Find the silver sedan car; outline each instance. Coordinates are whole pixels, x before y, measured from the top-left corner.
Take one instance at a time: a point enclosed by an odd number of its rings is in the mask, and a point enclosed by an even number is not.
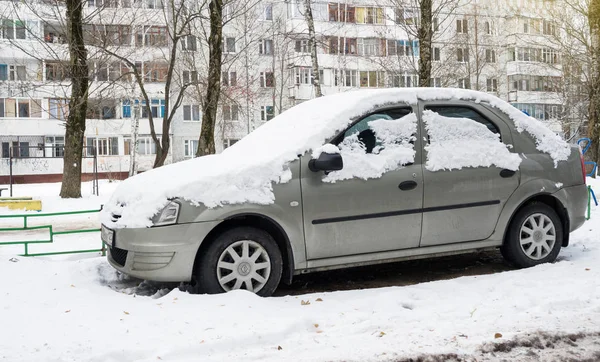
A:
[[[338,95],[306,102],[285,112],[258,129],[264,143],[283,147],[274,130],[287,130],[288,143],[308,145],[284,163],[280,182],[254,182],[250,172],[238,186],[235,172],[202,174],[202,164],[219,165],[236,156],[253,157],[252,141],[258,138],[253,133],[224,153],[163,167],[125,181],[121,186],[129,188],[113,198],[106,209],[101,238],[108,247],[108,262],[127,275],[155,281],[188,282],[198,293],[218,293],[243,288],[262,296],[270,296],[280,283],[291,283],[294,275],[324,270],[464,253],[485,249],[499,248],[506,260],[517,267],[528,267],[554,261],[562,248],[569,244],[569,234],[584,223],[587,195],[581,154],[579,148],[567,144],[541,124],[496,98],[476,92],[450,93],[419,89],[395,89],[379,93],[349,92],[354,99],[349,101]],[[180,177],[188,177],[187,185],[199,183],[194,192],[172,188],[157,210],[137,206],[152,198],[150,194],[129,195],[169,173],[173,183]],[[295,109],[308,110],[312,105],[338,116],[320,119],[318,123],[293,115]],[[239,196],[227,198],[226,190],[243,187],[249,194],[266,195],[264,199]],[[144,225],[126,221],[137,213],[148,213]],[[301,127],[319,128],[319,134],[304,134]],[[224,202],[207,202],[222,192]],[[257,162],[256,179],[264,168]],[[220,182],[219,187],[210,187],[212,179]],[[357,110],[353,113],[344,111],[344,107]],[[360,109],[361,102],[373,103]],[[337,113],[324,107],[328,103]]]

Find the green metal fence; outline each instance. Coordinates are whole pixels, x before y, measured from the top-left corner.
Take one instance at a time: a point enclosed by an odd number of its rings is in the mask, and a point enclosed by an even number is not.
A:
[[[57,252],[35,253],[29,253],[29,244],[41,244],[54,243],[54,235],[76,234],[81,233],[100,232],[100,228],[76,230],[54,231],[52,225],[28,226],[27,222],[28,218],[58,216],[81,214],[94,213],[100,212],[102,208],[95,210],[87,210],[66,212],[62,212],[39,214],[16,214],[0,215],[0,219],[21,218],[23,219],[23,227],[0,228],[0,232],[11,231],[23,231],[47,229],[49,233],[49,240],[28,240],[18,241],[0,242],[0,246],[5,245],[24,245],[24,254],[20,254],[23,256],[45,256],[52,255],[71,254],[93,252],[101,252],[104,257],[106,254],[106,250],[104,244],[100,240],[101,248],[99,249],[75,250]]]

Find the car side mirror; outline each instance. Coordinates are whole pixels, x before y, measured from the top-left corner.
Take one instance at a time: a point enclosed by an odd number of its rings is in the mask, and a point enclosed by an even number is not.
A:
[[[322,152],[317,159],[311,159],[308,164],[309,169],[314,172],[323,171],[329,172],[330,171],[337,171],[343,169],[343,161],[342,156],[338,153],[328,153]]]

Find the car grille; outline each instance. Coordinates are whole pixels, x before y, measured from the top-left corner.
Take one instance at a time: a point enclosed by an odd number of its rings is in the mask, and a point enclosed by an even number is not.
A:
[[[116,247],[109,247],[110,252],[110,256],[114,262],[121,266],[122,267],[124,266],[127,258],[128,252],[127,250],[120,249]]]

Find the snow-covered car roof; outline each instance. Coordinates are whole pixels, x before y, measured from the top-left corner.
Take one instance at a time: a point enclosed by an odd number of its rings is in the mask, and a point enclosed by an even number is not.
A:
[[[509,104],[492,95],[470,90],[434,88],[392,88],[384,89],[350,91],[313,99],[292,107],[257,129],[220,154],[201,157],[168,165],[142,173],[126,180],[115,190],[102,215],[102,222],[111,227],[148,227],[152,225],[151,218],[168,203],[168,199],[177,197],[211,208],[226,204],[252,203],[257,204],[269,204],[275,202],[271,184],[285,182],[291,179],[289,163],[308,151],[315,149],[349,125],[355,118],[368,113],[378,106],[398,103],[415,104],[420,100],[468,100],[487,103],[505,113],[511,118],[519,132],[525,131],[535,140],[538,150],[549,154],[555,162],[566,160],[571,152],[568,144],[539,121],[526,115]],[[122,215],[116,222],[111,222],[111,213]]]

